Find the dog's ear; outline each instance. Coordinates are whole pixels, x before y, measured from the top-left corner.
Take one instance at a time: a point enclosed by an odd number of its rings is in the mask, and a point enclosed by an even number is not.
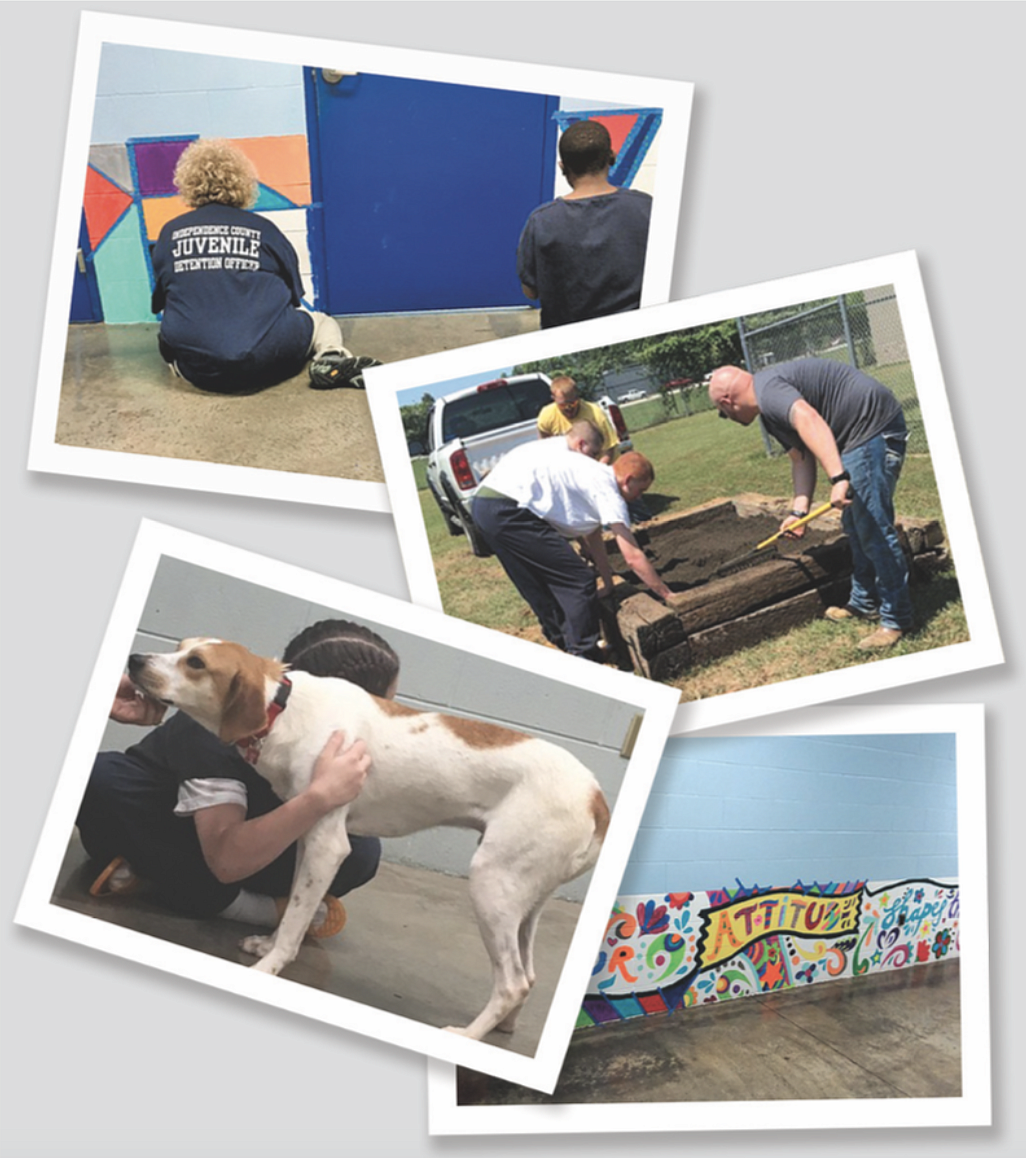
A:
[[[264,680],[254,680],[250,672],[240,669],[234,674],[225,699],[219,730],[219,738],[226,743],[233,743],[262,729],[267,721],[267,707]]]

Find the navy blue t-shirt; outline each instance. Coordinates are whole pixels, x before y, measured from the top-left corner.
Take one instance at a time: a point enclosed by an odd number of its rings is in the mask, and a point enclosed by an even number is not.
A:
[[[754,374],[754,389],[762,420],[769,434],[781,442],[785,449],[807,449],[802,444],[790,422],[790,411],[796,401],[803,399],[818,412],[830,428],[840,453],[854,449],[880,434],[905,430],[905,421],[900,403],[888,388],[862,371],[843,363],[827,359],[807,358],[770,366]]]
[[[282,803],[265,779],[242,757],[234,746],[223,742],[211,732],[185,714],[179,711],[128,749],[126,753],[179,785],[190,779],[232,779],[244,783],[247,793],[247,816],[251,818],[272,811]]]
[[[558,199],[536,208],[526,223],[518,246],[517,269],[520,282],[536,293],[540,304],[542,329],[639,308],[652,204],[649,194],[623,187],[612,193],[577,199]]]
[[[313,332],[313,320],[299,309],[303,290],[297,255],[290,242],[273,223],[260,215],[228,206],[210,204],[173,219],[164,225],[152,254],[155,283],[151,304],[154,314],[163,311],[160,334],[164,348],[171,353],[185,377],[196,385],[225,388],[224,378],[241,377],[240,386],[249,378],[255,386],[284,367],[281,379],[297,372],[304,362]]]

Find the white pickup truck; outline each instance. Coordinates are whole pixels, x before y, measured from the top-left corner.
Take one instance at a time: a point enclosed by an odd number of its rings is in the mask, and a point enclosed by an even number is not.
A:
[[[549,377],[536,373],[493,380],[437,399],[428,414],[426,431],[428,459],[426,473],[428,486],[452,535],[465,535],[475,556],[490,555],[470,515],[471,502],[484,477],[511,448],[537,438],[537,415],[551,401]],[[618,434],[620,453],[632,447],[619,408],[607,399],[599,400]]]

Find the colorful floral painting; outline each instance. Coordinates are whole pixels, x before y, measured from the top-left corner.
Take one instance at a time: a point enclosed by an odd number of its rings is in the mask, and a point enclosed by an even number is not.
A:
[[[578,1022],[578,1028],[709,1004],[813,983],[933,962],[959,955],[959,885],[954,881],[907,880],[871,883],[863,881],[806,885],[801,882],[787,888],[738,887],[704,892],[675,892],[660,896],[620,897],[611,915]]]

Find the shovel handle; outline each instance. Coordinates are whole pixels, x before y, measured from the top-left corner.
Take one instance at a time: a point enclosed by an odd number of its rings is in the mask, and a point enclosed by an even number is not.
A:
[[[759,550],[771,544],[786,533],[806,524],[828,512],[832,507],[831,502],[825,502],[788,526],[785,530],[780,530],[759,544],[755,550]]]

